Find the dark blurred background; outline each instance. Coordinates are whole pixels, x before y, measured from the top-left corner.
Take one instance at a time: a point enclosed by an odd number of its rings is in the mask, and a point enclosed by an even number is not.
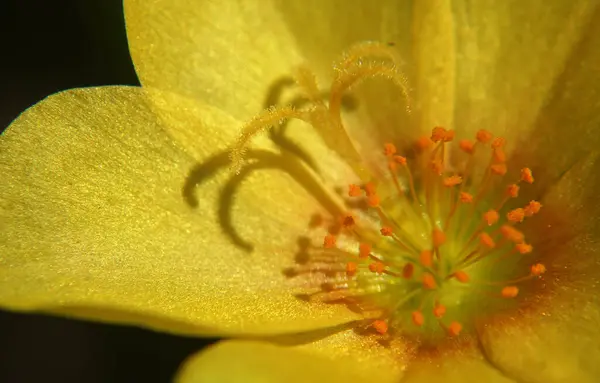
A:
[[[115,84],[139,85],[128,51],[123,15],[122,0],[0,0],[0,129],[4,130],[19,113],[52,93],[71,88]],[[171,336],[130,327],[99,324],[40,315],[29,315],[0,311],[0,382],[134,382],[168,382],[186,356],[208,344],[206,340]]]

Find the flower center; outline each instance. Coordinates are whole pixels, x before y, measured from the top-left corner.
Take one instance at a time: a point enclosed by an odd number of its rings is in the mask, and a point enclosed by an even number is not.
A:
[[[472,139],[464,139],[453,145],[455,132],[436,126],[428,137],[423,137],[401,154],[393,143],[385,143],[381,150],[387,175],[374,177],[362,184],[347,184],[347,206],[354,206],[350,211],[327,221],[318,215],[311,226],[327,225],[328,231],[319,247],[300,240],[302,257],[296,266],[286,271],[289,276],[308,276],[310,291],[304,297],[310,300],[346,304],[350,309],[362,313],[368,328],[384,338],[399,334],[434,340],[473,331],[476,320],[504,309],[518,307],[515,298],[528,293],[532,280],[541,278],[547,268],[532,257],[533,247],[526,240],[522,227],[541,210],[541,204],[534,200],[513,209],[506,207],[518,198],[520,188],[535,182],[531,170],[526,167],[512,174],[508,170],[504,139],[481,129]],[[402,64],[390,47],[375,42],[353,46],[336,66],[336,75],[330,89],[328,103],[323,100],[313,75],[305,70],[299,71],[298,82],[305,91],[310,107],[298,110],[291,107],[273,108],[258,116],[247,124],[231,153],[233,167],[239,171],[247,145],[255,135],[290,118],[297,118],[315,127],[327,145],[352,162],[358,157],[351,140],[345,132],[340,112],[343,92],[368,77],[386,77],[400,88],[407,101],[407,112],[411,109],[406,79],[398,71]]]
[[[523,282],[540,277],[546,270],[544,265],[528,259],[534,248],[527,242],[520,227],[540,211],[542,204],[533,200],[520,208],[506,209],[507,202],[518,196],[520,187],[534,182],[531,170],[523,167],[517,175],[508,174],[504,150],[505,140],[480,129],[473,141],[465,140],[459,142],[459,166],[450,166],[447,158],[453,151],[448,148],[454,137],[454,132],[437,126],[431,136],[418,140],[412,160],[399,155],[395,146],[388,142],[383,148],[389,174],[387,178],[361,185],[348,185],[347,196],[363,207],[340,217],[338,230],[331,230],[324,238],[319,260],[308,264],[303,271],[318,272],[331,271],[343,264],[343,271],[332,274],[310,298],[328,302],[345,302],[372,320],[371,327],[382,336],[391,333],[414,333],[428,337],[457,336],[466,328],[472,329],[475,317],[514,305],[510,300],[518,296]],[[521,275],[513,275],[516,269]]]

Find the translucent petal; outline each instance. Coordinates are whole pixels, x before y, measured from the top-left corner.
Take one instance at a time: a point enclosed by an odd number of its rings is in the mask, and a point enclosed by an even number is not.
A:
[[[472,350],[456,351],[455,353],[447,355],[435,355],[431,357],[423,357],[413,361],[405,373],[404,377],[399,381],[402,383],[424,383],[441,381],[450,383],[477,382],[504,383],[509,383],[521,381],[518,377],[512,378],[505,375],[487,362],[479,352]]]
[[[347,363],[335,362],[287,347],[281,347],[266,343],[243,341],[224,341],[188,359],[176,377],[175,382],[180,383],[225,382],[259,382],[263,383],[274,382],[358,382],[370,381],[371,376],[364,373],[365,367]]]
[[[600,158],[597,154],[587,156],[562,177],[559,183],[549,191],[542,202],[546,210],[559,206],[564,214],[557,219],[557,224],[563,226],[559,231],[546,224],[537,228],[554,233],[537,247],[547,253],[551,263],[547,264],[546,289],[552,293],[543,293],[531,309],[503,318],[481,329],[481,342],[486,354],[492,363],[509,374],[527,382],[597,382],[600,378],[600,367],[598,363],[600,356],[600,249],[598,241],[600,230],[600,213],[597,197],[600,180]]]
[[[316,208],[323,210],[324,196],[314,198],[310,192],[315,180],[295,161],[264,149],[265,145],[255,147],[253,167],[234,177],[229,169],[228,148],[239,123],[213,108],[161,92],[124,87],[73,90],[54,95],[25,111],[0,138],[0,171],[5,184],[0,191],[0,251],[4,257],[0,265],[0,304],[8,309],[53,311],[72,315],[132,323],[185,333],[276,333],[307,330],[339,324],[354,318],[344,307],[309,305],[293,297],[300,286],[294,286],[281,271],[293,264],[298,242]]]
[[[302,61],[294,40],[277,11],[273,7],[270,1],[252,3],[237,1],[224,3],[209,1],[179,0],[148,3],[141,0],[126,0],[124,4],[127,30],[131,54],[140,80],[144,86],[155,87],[202,100],[210,100],[211,104],[242,120],[248,119],[262,109],[269,86],[276,86],[283,76],[288,76],[294,66]]]
[[[568,81],[568,77],[564,78],[566,66],[589,29],[598,20],[594,13],[597,7],[596,2],[577,2],[562,0],[549,2],[541,0],[525,1],[512,0],[503,2],[480,1],[459,1],[454,3],[453,12],[455,16],[457,58],[455,127],[471,134],[482,128],[490,129],[496,133],[511,137],[518,136],[531,129],[552,92],[555,83]]]
[[[381,382],[397,382],[410,362],[411,354],[402,340],[396,339],[390,342],[384,342],[378,337],[364,331],[359,328],[350,328],[339,331],[329,331],[325,336],[324,331],[272,338],[268,341],[273,341],[280,345],[291,346],[295,349],[318,356],[336,363],[347,364],[362,375],[369,376],[372,381]]]

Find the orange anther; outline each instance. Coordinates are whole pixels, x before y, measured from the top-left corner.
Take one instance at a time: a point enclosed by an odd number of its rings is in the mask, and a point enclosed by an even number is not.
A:
[[[370,244],[364,243],[360,243],[359,246],[359,257],[360,259],[364,259],[368,258],[370,254],[372,249]]]
[[[435,289],[437,285],[435,280],[433,276],[429,273],[425,273],[422,280],[423,282],[423,286],[427,289]]]
[[[525,214],[526,216],[530,217],[539,212],[542,206],[538,201],[533,200],[529,202],[529,204],[524,208]]]
[[[524,234],[510,225],[503,225],[500,229],[500,230],[502,234],[506,239],[518,244],[523,243],[524,239]]]
[[[407,161],[408,160],[404,157],[399,155],[395,155],[393,158],[395,162],[396,163],[400,165],[406,165]]]
[[[507,298],[513,298],[517,296],[519,292],[519,291],[518,287],[514,286],[507,286],[503,288],[501,292],[502,297]]]
[[[358,266],[357,265],[355,262],[348,262],[346,265],[346,272],[348,276],[353,276],[356,274]]]
[[[457,175],[455,175],[448,177],[444,178],[443,182],[444,186],[448,187],[452,187],[458,185],[462,183],[462,177],[461,177]]]
[[[454,272],[453,276],[460,282],[463,283],[468,283],[470,279],[467,273],[461,270]]]
[[[507,171],[507,168],[505,164],[503,163],[499,163],[490,166],[490,170],[491,170],[493,174],[500,175],[505,175]]]
[[[417,148],[418,149],[422,151],[428,148],[432,145],[432,142],[430,138],[426,136],[421,136],[416,142],[415,144]]]
[[[455,131],[453,130],[447,130],[444,135],[443,137],[443,141],[445,142],[449,142],[453,140],[455,136]]]
[[[460,149],[464,151],[465,153],[472,154],[474,151],[474,144],[472,141],[464,139],[466,140],[460,140],[459,145]]]
[[[460,192],[460,196],[459,197],[461,202],[466,203],[472,203],[473,201],[473,197],[471,194],[464,192]]]
[[[424,324],[424,318],[423,314],[419,311],[413,311],[412,314],[412,321],[415,325],[420,327],[421,326]]]
[[[480,129],[476,134],[476,138],[478,142],[482,143],[486,143],[490,141],[493,137],[491,133],[483,129]]]
[[[535,181],[534,180],[531,169],[527,168],[523,168],[522,170],[521,168],[521,180],[530,184],[531,184]]]
[[[402,272],[402,276],[406,279],[410,279],[413,275],[414,271],[414,265],[411,263],[407,263],[403,268]]]
[[[446,311],[446,307],[443,305],[438,303],[434,306],[433,313],[435,317],[440,318],[444,315]]]
[[[433,245],[434,247],[438,247],[442,245],[446,242],[446,236],[444,232],[438,228],[434,228],[432,232],[432,239]]]
[[[392,171],[393,171],[397,170],[398,166],[398,164],[396,162],[392,161],[388,161],[388,168]]]
[[[457,336],[461,333],[462,329],[462,325],[458,322],[454,321],[448,326],[447,330],[449,335],[455,337]]]
[[[527,254],[532,252],[533,248],[530,244],[522,243],[518,243],[515,247],[515,248],[519,253],[523,254]]]
[[[524,209],[520,208],[518,208],[508,212],[506,216],[507,220],[514,223],[519,223],[523,221],[525,217],[525,213]]]
[[[538,263],[531,266],[531,274],[535,276],[539,276],[545,273],[546,272],[546,268],[543,264],[539,263]]]
[[[499,217],[499,215],[497,211],[495,210],[490,210],[485,213],[484,212],[483,218],[489,227],[490,226],[494,224],[498,221]]]
[[[491,236],[488,234],[484,232],[480,234],[480,242],[481,244],[489,249],[490,249],[495,247],[495,243]]]
[[[438,175],[442,175],[443,171],[443,165],[441,161],[439,160],[434,160],[430,162],[430,167],[433,172]]]
[[[348,195],[351,197],[357,197],[361,195],[361,187],[355,184],[350,184],[349,187],[348,191]]]
[[[432,133],[430,139],[435,143],[444,140],[447,134],[447,130],[445,128],[441,127],[435,127],[432,129]]]
[[[498,163],[502,163],[506,162],[506,155],[503,149],[504,148],[499,147],[494,149],[493,150],[493,155],[494,161],[496,161]]]
[[[491,145],[493,149],[501,148],[506,144],[506,140],[504,138],[500,137],[495,137],[497,138],[494,138]]]
[[[518,195],[520,187],[516,184],[512,184],[507,187],[507,195],[513,198],[516,198]]]
[[[346,228],[352,228],[356,223],[355,217],[350,214],[349,214],[345,216],[342,221],[342,225]]]
[[[380,233],[384,236],[391,236],[393,233],[393,231],[391,227],[386,227],[388,226],[381,228]]]
[[[427,267],[431,267],[433,262],[433,258],[432,253],[430,250],[425,250],[421,252],[419,256],[419,260],[422,265]]]
[[[397,151],[395,145],[391,143],[385,143],[384,146],[384,154],[389,157],[393,156]]]
[[[380,203],[380,199],[378,195],[374,194],[367,196],[367,202],[370,207],[378,207]]]
[[[334,248],[336,245],[336,238],[335,236],[331,234],[327,234],[324,238],[324,241],[323,246],[326,248]]]
[[[377,261],[372,263],[368,265],[368,267],[371,272],[380,274],[384,272],[385,266],[382,262]]]
[[[376,194],[376,189],[375,185],[371,182],[369,182],[365,184],[364,189],[367,196],[371,196]]]
[[[379,333],[382,334],[382,335],[387,333],[388,329],[388,324],[383,320],[375,320],[372,324],[373,328]]]

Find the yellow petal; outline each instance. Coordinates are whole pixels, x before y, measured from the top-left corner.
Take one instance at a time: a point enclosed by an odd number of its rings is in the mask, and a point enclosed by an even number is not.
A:
[[[565,227],[553,237],[546,238],[545,251],[558,252],[547,266],[546,288],[552,290],[552,295],[544,299],[529,311],[505,318],[481,329],[481,343],[490,360],[502,370],[522,381],[533,382],[597,382],[600,378],[600,345],[600,253],[598,238],[600,231],[599,222],[598,188],[600,184],[600,160],[597,154],[587,157],[570,170],[542,201],[545,210],[555,206],[561,206],[570,212],[559,220]],[[540,229],[548,231],[547,225],[540,225]]]
[[[559,0],[550,2],[542,0],[523,1],[510,0],[506,1],[459,1],[454,4],[457,46],[456,103],[455,123],[457,128],[471,134],[482,128],[491,129],[494,133],[513,137],[530,130],[553,89],[553,85],[564,80],[562,76],[566,64],[591,25],[599,19],[592,17],[597,7],[597,2]]]
[[[210,1],[177,0],[148,3],[142,0],[129,0],[124,2],[127,30],[131,54],[141,83],[145,86],[155,87],[202,100],[210,100],[211,104],[242,120],[248,119],[263,108],[268,89],[290,73],[294,66],[301,62],[294,40],[277,11],[273,8],[270,2],[230,2],[226,4]]]
[[[458,352],[450,355],[437,355],[429,358],[425,357],[420,357],[412,362],[401,381],[403,383],[425,383],[434,382],[457,383],[471,382],[510,383],[517,381],[521,381],[518,376],[513,378],[505,375],[489,363],[485,359],[478,351],[471,350]]]
[[[183,383],[224,382],[232,383],[237,382],[259,382],[263,383],[272,382],[358,382],[371,381],[372,375],[363,375],[361,370],[355,370],[356,365],[335,362],[286,347],[280,347],[266,343],[243,341],[224,341],[188,359],[176,377],[175,382]]]
[[[276,333],[307,330],[343,323],[354,317],[341,306],[308,305],[292,296],[296,289],[281,271],[294,263],[298,236],[302,234],[316,208],[323,209],[309,193],[289,176],[305,181],[301,167],[273,153],[263,151],[257,165],[262,169],[231,180],[227,148],[239,124],[216,109],[175,96],[139,88],[109,87],[72,90],[52,96],[23,113],[0,138],[0,169],[5,185],[0,192],[0,305],[14,310],[43,310],[144,325],[178,332],[222,334],[235,333]]]
[[[600,124],[600,48],[600,7],[598,7],[585,33],[572,48],[568,59],[561,68],[560,76],[556,80],[544,107],[539,113],[534,129],[527,135],[521,136],[514,154],[527,161],[527,165],[536,170],[536,182],[533,186],[540,190],[554,184],[559,177],[591,150],[596,150],[600,145],[600,136],[597,131]]]
[[[379,383],[388,382],[398,382],[411,359],[411,355],[404,342],[399,339],[392,341],[385,345],[381,342],[381,338],[368,334],[361,333],[355,328],[326,334],[321,333],[315,334],[308,333],[267,339],[280,345],[293,346],[294,349],[314,355],[333,362],[349,365],[354,370],[364,376],[369,376],[371,380]]]

